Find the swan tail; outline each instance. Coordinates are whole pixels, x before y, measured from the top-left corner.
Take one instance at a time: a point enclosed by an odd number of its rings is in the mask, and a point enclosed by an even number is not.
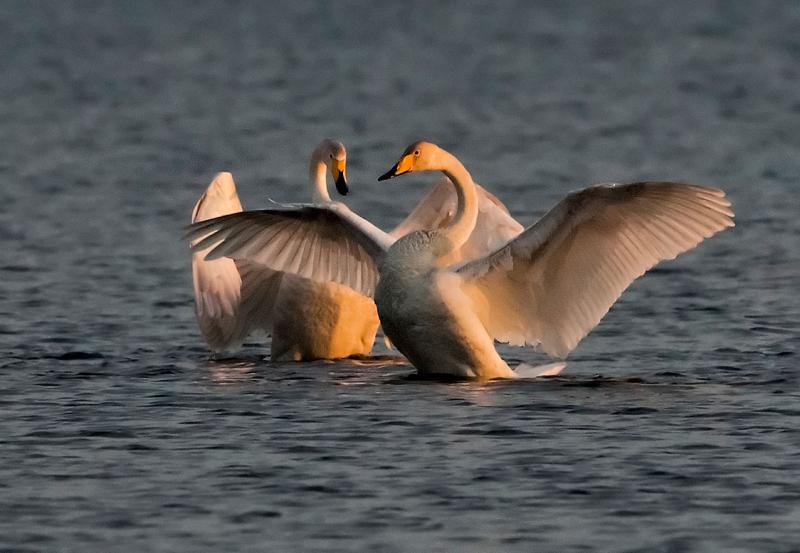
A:
[[[533,378],[557,376],[561,373],[563,369],[567,366],[567,362],[556,362],[552,363],[534,366],[525,363],[521,363],[513,370],[519,378]]]

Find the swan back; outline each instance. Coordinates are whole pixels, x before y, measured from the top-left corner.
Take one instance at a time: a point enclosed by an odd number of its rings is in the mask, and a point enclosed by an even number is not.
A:
[[[420,230],[409,233],[397,240],[389,249],[380,269],[382,274],[385,271],[397,271],[409,274],[413,273],[428,272],[438,266],[439,253],[444,249],[451,248],[450,242],[445,235],[437,230]]]

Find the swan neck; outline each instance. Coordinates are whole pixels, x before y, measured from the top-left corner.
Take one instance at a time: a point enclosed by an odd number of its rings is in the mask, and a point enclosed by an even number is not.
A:
[[[326,203],[332,201],[328,191],[327,178],[328,168],[321,154],[316,149],[311,158],[309,166],[309,184],[313,203]]]
[[[446,157],[443,172],[454,185],[457,196],[457,208],[452,223],[444,229],[444,233],[452,245],[452,251],[457,250],[466,243],[476,226],[478,211],[478,203],[476,187],[470,174],[459,160],[445,151]]]

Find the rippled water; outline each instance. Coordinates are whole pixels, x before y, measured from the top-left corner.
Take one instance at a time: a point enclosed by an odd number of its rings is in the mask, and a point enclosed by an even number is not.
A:
[[[0,550],[7,551],[724,551],[793,551],[800,542],[800,417],[798,376],[800,240],[797,193],[800,170],[800,8],[793,2],[695,4],[689,2],[505,3],[405,2],[379,7],[359,2],[269,4],[8,2],[0,4],[0,237],[0,375]],[[199,192],[219,169],[234,171],[245,206],[303,200],[307,155],[322,136],[340,137],[349,147],[350,205],[384,228],[399,221],[432,179],[375,182],[410,141],[425,137],[453,150],[480,181],[500,196],[523,223],[530,223],[569,190],[607,180],[682,179],[724,187],[735,204],[738,226],[635,283],[597,329],[573,353],[565,376],[545,381],[484,384],[419,381],[410,366],[386,356],[358,362],[271,365],[256,344],[234,362],[210,362],[193,320],[187,250],[177,238]],[[505,357],[537,363],[545,359],[530,350],[502,348]]]

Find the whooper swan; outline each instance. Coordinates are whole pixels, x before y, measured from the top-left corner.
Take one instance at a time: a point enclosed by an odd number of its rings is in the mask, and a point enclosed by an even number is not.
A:
[[[204,260],[207,250],[195,250],[191,256],[197,320],[204,338],[213,352],[217,355],[235,351],[250,334],[260,331],[271,335],[271,358],[275,361],[339,358],[369,354],[379,324],[373,300],[335,281],[319,282],[296,276],[292,271],[275,271],[261,264],[227,258]],[[336,205],[336,209],[347,210],[345,206],[331,201],[326,176],[330,173],[340,194],[345,195],[348,191],[346,179],[346,150],[340,142],[325,139],[312,153],[309,165],[309,182],[312,205],[321,211]],[[197,222],[228,214],[243,212],[231,173],[219,173],[195,206],[192,221]],[[283,230],[284,245],[276,244],[278,253],[289,265],[289,269],[296,268],[299,258],[290,246],[296,232],[303,226],[288,223]],[[302,212],[304,205],[292,205],[285,208],[286,212],[295,215]]]

